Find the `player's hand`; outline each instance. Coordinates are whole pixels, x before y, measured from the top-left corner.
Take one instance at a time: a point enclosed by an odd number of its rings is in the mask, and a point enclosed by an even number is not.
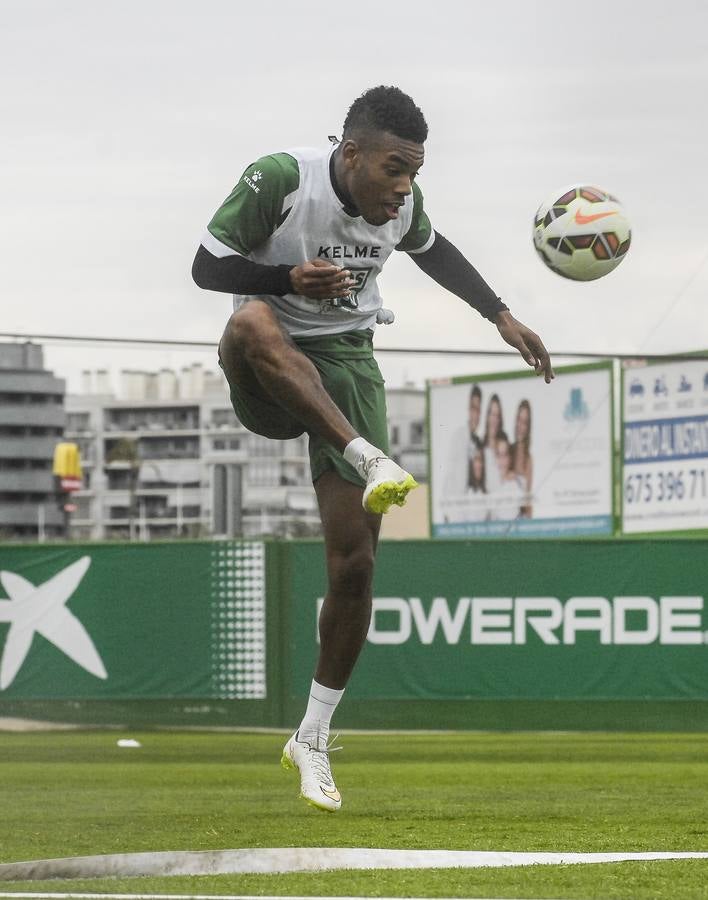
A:
[[[321,259],[314,259],[291,269],[289,274],[294,293],[313,299],[329,299],[350,296],[350,289],[355,283],[350,271]]]
[[[509,311],[502,311],[495,317],[495,323],[501,336],[505,342],[517,349],[528,364],[534,368],[537,375],[544,375],[547,384],[555,377],[549,355],[539,336],[514,318]]]

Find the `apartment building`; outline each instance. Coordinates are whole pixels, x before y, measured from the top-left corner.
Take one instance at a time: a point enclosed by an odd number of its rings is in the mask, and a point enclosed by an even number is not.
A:
[[[66,439],[80,444],[84,472],[84,489],[73,495],[77,510],[72,519],[72,536],[86,539],[150,539],[206,536],[226,533],[253,536],[267,535],[293,537],[320,535],[319,517],[310,477],[306,435],[289,441],[273,441],[250,433],[240,424],[231,407],[223,374],[206,372],[196,363],[177,372],[165,369],[155,373],[122,371],[118,392],[114,392],[106,371],[84,372],[81,392],[66,397],[67,419]],[[387,392],[393,455],[419,479],[426,480],[424,392],[411,386]]]
[[[55,445],[62,440],[66,417],[64,406],[65,381],[44,368],[43,347],[28,343],[0,343],[0,534],[4,540],[22,540],[61,536],[64,518],[55,498],[52,468]]]

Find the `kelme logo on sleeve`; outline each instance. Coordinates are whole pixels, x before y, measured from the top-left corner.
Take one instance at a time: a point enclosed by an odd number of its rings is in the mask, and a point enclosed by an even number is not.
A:
[[[66,608],[66,603],[81,582],[91,562],[90,556],[85,556],[59,572],[43,584],[36,586],[20,575],[7,571],[0,571],[0,581],[9,599],[0,599],[0,622],[10,622],[0,664],[0,691],[11,685],[30,650],[35,633],[39,634],[85,670],[101,679],[107,679],[106,669],[89,635],[77,617]]]
[[[244,180],[251,189],[256,193],[260,193],[260,189],[257,185],[257,182],[263,177],[263,173],[259,170],[255,170],[251,175],[244,175]]]

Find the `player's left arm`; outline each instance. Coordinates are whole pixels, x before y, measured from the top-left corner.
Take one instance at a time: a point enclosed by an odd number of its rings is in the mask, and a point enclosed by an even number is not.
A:
[[[554,375],[549,355],[539,336],[525,325],[514,318],[508,308],[458,249],[442,235],[433,229],[423,207],[423,197],[418,185],[413,185],[414,212],[410,228],[397,248],[406,251],[418,266],[439,284],[466,302],[495,325],[504,341],[518,350],[527,363],[534,368],[537,375],[544,375],[546,383],[550,383]]]

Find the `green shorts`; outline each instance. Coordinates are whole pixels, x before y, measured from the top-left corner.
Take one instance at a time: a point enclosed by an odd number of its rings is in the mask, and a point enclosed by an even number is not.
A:
[[[364,330],[316,337],[293,337],[295,344],[312,362],[319,372],[325,389],[357,433],[388,454],[388,433],[384,381],[373,355],[372,330]],[[235,385],[230,385],[230,395],[233,408],[241,423],[249,430],[257,434],[272,435],[275,429],[286,437],[295,437],[305,432],[303,425],[263,391],[252,392]],[[333,446],[317,435],[309,433],[310,464],[313,483],[326,471],[334,470],[346,481],[362,486],[364,482],[353,468]]]

